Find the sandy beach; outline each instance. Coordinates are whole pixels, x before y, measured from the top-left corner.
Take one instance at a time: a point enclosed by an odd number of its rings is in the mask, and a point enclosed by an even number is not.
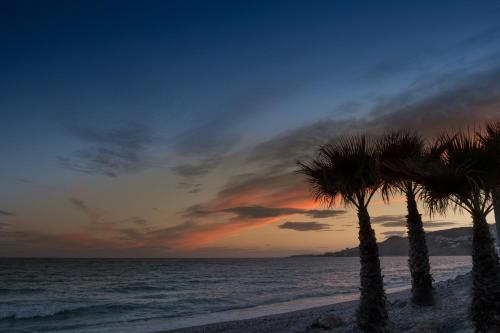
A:
[[[436,304],[432,307],[418,308],[413,307],[409,301],[409,290],[387,294],[389,315],[394,332],[473,332],[473,326],[469,319],[468,312],[470,297],[471,277],[468,273],[451,280],[440,282],[435,285]],[[281,314],[267,316],[244,320],[225,322],[166,331],[161,333],[261,333],[338,332],[342,333],[353,332],[358,332],[354,319],[354,314],[359,301],[350,301],[326,306],[318,307]]]

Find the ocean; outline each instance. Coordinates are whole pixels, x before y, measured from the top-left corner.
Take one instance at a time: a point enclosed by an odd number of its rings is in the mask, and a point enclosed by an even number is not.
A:
[[[104,333],[152,332],[220,321],[248,318],[267,314],[284,312],[357,298],[359,283],[359,258],[302,257],[297,258],[249,259],[0,259],[0,332],[18,333],[31,332]],[[406,257],[381,257],[385,285],[388,291],[408,288],[410,283]],[[445,280],[470,271],[471,257],[431,257],[431,264],[435,281]]]

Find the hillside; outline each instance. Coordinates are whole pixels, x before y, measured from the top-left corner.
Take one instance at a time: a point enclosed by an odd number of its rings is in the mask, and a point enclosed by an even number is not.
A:
[[[472,227],[462,227],[430,232],[426,234],[427,244],[430,256],[454,256],[471,255],[472,241]],[[408,249],[408,241],[407,237],[392,236],[379,243],[379,250],[380,256],[406,256]],[[354,257],[358,256],[358,248],[347,248],[337,252],[328,252],[321,255],[301,255],[304,256],[321,256],[344,257]],[[490,227],[493,236],[495,237],[494,226]]]

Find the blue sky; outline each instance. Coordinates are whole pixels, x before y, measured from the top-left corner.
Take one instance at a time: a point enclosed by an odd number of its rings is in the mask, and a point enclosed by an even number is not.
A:
[[[187,231],[220,222],[194,221],[179,213],[196,205],[217,205],[226,188],[237,188],[249,174],[254,185],[269,175],[281,177],[293,167],[293,159],[338,134],[360,131],[379,131],[393,126],[413,126],[431,134],[443,127],[492,119],[497,116],[500,56],[500,6],[499,2],[443,1],[380,1],[2,1],[0,8],[0,105],[1,119],[0,210],[14,213],[0,217],[3,235],[13,243],[7,250],[13,255],[19,253],[15,232],[27,233],[31,236],[90,235],[83,225],[86,214],[71,199],[81,200],[89,210],[104,211],[101,223],[138,217],[148,221],[147,227],[136,224],[134,231],[144,236],[138,244],[116,236],[125,233],[119,224],[99,241],[119,244],[112,248],[103,247],[103,252],[130,247],[175,249],[167,240],[144,238],[158,230],[184,226]],[[230,248],[234,243],[217,245],[234,234],[207,241],[205,246]],[[119,196],[124,191],[150,191],[151,196]],[[163,216],[148,216],[157,205],[164,205]],[[269,235],[285,232],[272,225],[267,226]],[[250,242],[263,253],[272,253],[264,245]],[[49,254],[65,247],[49,249],[42,243],[39,248]],[[123,207],[137,206],[134,212],[116,213]],[[291,242],[281,250],[312,250],[292,247]],[[93,254],[91,245],[77,253]],[[123,255],[140,255],[145,252],[130,250]],[[153,255],[176,255],[166,250]],[[93,232],[105,228],[99,224]],[[238,234],[245,238],[245,228]]]

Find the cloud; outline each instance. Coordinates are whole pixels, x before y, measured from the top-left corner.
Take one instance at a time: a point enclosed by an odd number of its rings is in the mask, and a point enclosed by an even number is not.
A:
[[[265,84],[260,83],[246,89],[222,105],[215,106],[213,110],[208,110],[207,114],[212,116],[208,119],[196,119],[196,124],[177,137],[174,145],[174,149],[178,156],[195,157],[196,161],[188,163],[181,163],[173,167],[172,171],[180,176],[189,178],[202,176],[211,172],[219,166],[235,146],[241,142],[241,136],[243,126],[247,120],[263,114],[274,105],[294,95],[306,83],[303,79],[296,82],[291,81]]]
[[[445,127],[456,127],[467,124],[481,123],[486,120],[497,118],[500,101],[500,67],[486,72],[465,75],[454,73],[424,82],[398,94],[390,96],[380,96],[372,100],[368,113],[359,118],[326,119],[287,131],[254,147],[249,154],[247,162],[256,166],[258,171],[230,177],[213,200],[192,206],[183,211],[183,215],[193,219],[202,219],[213,214],[227,213],[234,215],[225,222],[209,223],[198,223],[182,233],[180,243],[187,247],[196,247],[253,228],[261,227],[278,222],[285,217],[294,214],[301,214],[318,219],[317,204],[312,201],[308,186],[304,179],[295,173],[296,161],[310,157],[321,144],[334,141],[338,137],[348,134],[360,133],[379,134],[391,128],[411,128],[420,130],[426,135],[431,136],[437,134]],[[405,215],[386,215],[373,218],[372,222],[386,227],[405,226]]]
[[[206,224],[189,220],[174,226],[163,228],[152,228],[140,231],[129,228],[125,228],[120,230],[124,236],[129,237],[143,245],[156,246],[162,246],[179,250],[191,250],[198,249],[205,246],[222,237],[234,234],[241,228],[247,229],[252,227],[253,223],[241,221],[230,221]]]
[[[500,67],[496,67],[489,70],[472,74],[449,73],[433,80],[432,82],[422,82],[420,86],[413,86],[409,89],[391,96],[380,96],[371,100],[369,110],[363,117],[336,119],[323,119],[317,122],[291,129],[254,147],[248,158],[248,163],[255,163],[267,168],[262,174],[293,168],[297,160],[307,159],[315,153],[318,147],[326,143],[334,141],[341,136],[362,133],[377,135],[393,128],[409,128],[421,131],[424,135],[435,136],[446,128],[454,128],[482,123],[499,118],[498,109],[500,105]]]
[[[403,222],[399,221],[391,221],[389,222],[385,222],[380,224],[381,226],[386,227],[405,227],[405,224]]]
[[[425,222],[424,223],[424,228],[436,228],[446,226],[453,226],[457,224],[453,222],[441,221],[427,221]]]
[[[178,182],[177,185],[178,188],[183,189],[188,191],[188,193],[195,194],[201,192],[203,189],[202,184],[200,183],[179,182]]]
[[[259,250],[256,248],[238,248],[234,247],[218,246],[212,246],[208,247],[202,247],[197,250],[206,254],[216,254],[214,253],[227,255],[229,253],[234,253],[249,252]]]
[[[248,219],[258,219],[276,217],[298,214],[302,214],[308,216],[316,218],[325,218],[338,216],[347,213],[343,210],[323,210],[311,209],[313,210],[285,207],[269,207],[256,205],[246,206],[239,206],[216,210],[205,210],[203,206],[195,205],[187,209],[187,216],[201,216],[219,213],[230,213],[235,215],[239,218]]]
[[[192,205],[183,211],[182,214],[188,217],[203,217],[211,214],[223,212],[237,214],[240,212],[244,215],[254,215],[256,214],[273,215],[277,212],[275,207],[283,207],[287,205],[285,209],[290,213],[290,209],[296,214],[298,209],[304,211],[311,208],[304,206],[314,206],[310,199],[306,183],[294,173],[262,176],[250,174],[240,175],[230,178],[227,184],[221,188],[214,199],[203,204]],[[279,213],[286,213],[282,209]]]
[[[346,211],[340,210],[311,210],[292,208],[280,208],[259,206],[255,205],[256,206],[247,206],[233,207],[222,210],[216,212],[223,212],[236,214],[238,217],[247,219],[258,218],[264,218],[277,217],[285,215],[298,214],[303,214],[311,217],[318,218],[324,218],[337,216],[346,213]]]
[[[145,226],[149,224],[149,221],[143,218],[137,217],[133,217],[131,220],[132,223],[139,226]]]
[[[80,199],[76,198],[69,198],[69,200],[72,206],[76,209],[82,213],[88,218],[91,223],[99,223],[101,219],[101,216],[97,212],[90,208],[86,202]]]
[[[383,216],[371,217],[371,224],[379,224],[384,227],[406,227],[406,215],[381,215]],[[444,221],[440,220],[434,221],[423,221],[424,227],[427,228],[437,228],[439,227],[455,225],[455,223],[453,222]]]
[[[3,255],[10,256],[32,256],[35,252],[38,256],[55,257],[110,257],[114,258],[119,257],[163,257],[168,255],[169,248],[165,246],[153,246],[143,245],[139,242],[132,240],[133,235],[129,234],[125,240],[118,237],[110,237],[97,233],[91,234],[78,232],[59,234],[54,234],[38,231],[11,231],[9,232],[0,230],[0,250]]]
[[[265,176],[258,174],[244,174],[229,178],[228,183],[222,187],[214,199],[205,203],[193,205],[183,210],[181,215],[192,220],[203,220],[217,214],[228,214],[232,215],[227,221],[222,222],[218,219],[216,223],[198,223],[183,231],[177,244],[186,247],[199,248],[199,242],[205,243],[210,242],[251,229],[258,228],[282,221],[283,218],[293,215],[303,215],[314,218],[330,218],[344,215],[347,211],[335,209],[324,210],[318,209],[319,204],[314,202],[311,198],[305,181],[299,176],[293,172],[278,174],[269,174]]]
[[[330,230],[331,225],[323,223],[315,222],[286,222],[278,226],[281,229],[288,229],[298,231],[321,231]]]
[[[344,210],[309,210],[304,213],[304,214],[313,218],[324,218],[335,217],[340,215],[344,215],[348,212]]]
[[[221,212],[232,213],[236,215],[241,218],[248,219],[255,219],[275,217],[283,216],[284,215],[297,214],[302,212],[302,210],[293,208],[280,208],[257,206],[243,206],[239,207],[233,207],[222,210],[216,212]]]
[[[433,70],[433,66],[442,66],[444,60],[447,66],[454,64],[463,68],[468,64],[478,60],[474,56],[470,57],[470,50],[484,49],[490,46],[497,46],[500,38],[500,30],[496,27],[482,31],[475,35],[464,38],[451,45],[444,46],[431,49],[427,49],[397,57],[389,57],[364,70],[362,75],[358,76],[358,80],[365,81],[370,81],[376,79],[383,79],[400,73],[412,71],[413,72],[422,72],[427,73]],[[461,56],[456,57],[457,54]]]
[[[146,167],[147,163],[145,153],[147,146],[153,142],[153,137],[146,128],[136,126],[114,129],[103,129],[91,127],[71,126],[67,127],[71,134],[88,144],[89,146],[74,152],[71,156],[60,157],[59,159],[62,165],[67,168],[72,170],[94,174],[101,174],[111,177],[115,177],[122,173],[127,173],[136,172]]]
[[[382,216],[371,217],[371,223],[374,224],[395,223],[399,224],[398,225],[398,226],[402,225],[403,227],[406,222],[406,216],[404,215],[380,215]]]
[[[7,211],[3,210],[0,210],[0,216],[5,216],[12,217],[17,215],[12,212]]]
[[[136,228],[122,228],[117,230],[122,233],[125,237],[128,240],[141,241],[141,242],[145,240],[146,239],[144,231],[141,230]]]
[[[182,164],[172,167],[171,170],[176,174],[180,176],[188,178],[192,178],[204,175],[210,172],[216,168],[221,162],[221,156],[212,156],[207,158],[206,158],[195,164]]]
[[[298,176],[294,171],[276,174],[274,173],[261,174],[263,173],[240,175],[230,178],[227,184],[218,192],[216,200],[212,205],[217,209],[221,209],[239,206],[255,205],[276,207],[291,206],[298,208],[297,205],[311,205],[311,200],[308,187],[303,177]]]
[[[221,107],[222,111],[216,112],[212,118],[191,128],[178,137],[174,147],[177,154],[183,156],[194,156],[198,159],[194,162],[178,164],[170,169],[180,177],[191,178],[206,175],[218,167],[231,149],[240,142],[240,132],[236,131],[235,126],[243,123],[245,119],[266,111],[272,105],[289,97],[296,92],[300,85],[289,83],[280,85],[264,86],[260,85],[249,89]]]
[[[150,232],[150,236],[154,236],[158,239],[165,240],[178,238],[185,233],[189,231],[196,230],[200,228],[199,224],[193,221],[186,221],[182,223],[171,227],[161,228]]]
[[[50,185],[41,184],[33,180],[25,178],[15,178],[14,181],[21,184],[28,186],[32,186],[38,188],[48,190],[55,190],[60,189],[59,187]]]
[[[369,113],[362,118],[346,119],[327,119],[287,131],[253,148],[246,161],[259,166],[259,171],[231,178],[219,192],[216,199],[198,208],[198,213],[221,211],[234,214],[236,219],[256,219],[254,226],[267,225],[257,218],[277,219],[276,215],[297,212],[286,210],[264,210],[260,207],[276,208],[314,209],[307,184],[303,178],[295,174],[295,161],[310,157],[321,144],[334,141],[338,137],[348,134],[360,133],[379,134],[391,128],[411,128],[420,130],[427,136],[437,135],[444,127],[456,127],[468,124],[481,123],[487,120],[498,118],[498,108],[500,104],[500,67],[485,72],[464,76],[453,73],[430,82],[425,82],[427,86],[415,87],[396,95],[375,99]],[[379,223],[386,227],[400,226],[404,228],[406,218],[402,215],[374,217],[372,223]],[[251,224],[245,223],[239,225],[239,231],[245,229]],[[234,230],[238,228],[235,223]]]
[[[406,231],[397,230],[394,230],[390,231],[382,232],[382,234],[389,237],[393,236],[397,236],[402,237],[406,235]]]
[[[214,106],[213,110],[206,112],[211,115],[210,119],[205,120],[201,119],[197,119],[196,125],[186,131],[178,139],[175,145],[176,152],[183,155],[205,156],[207,154],[223,155],[239,142],[240,132],[235,128],[239,125],[244,124],[244,121],[250,117],[254,117],[267,111],[273,105],[290,97],[297,92],[304,84],[304,80],[294,82],[290,81],[277,83],[270,81],[264,84],[260,82],[249,87],[233,97],[225,103]]]

